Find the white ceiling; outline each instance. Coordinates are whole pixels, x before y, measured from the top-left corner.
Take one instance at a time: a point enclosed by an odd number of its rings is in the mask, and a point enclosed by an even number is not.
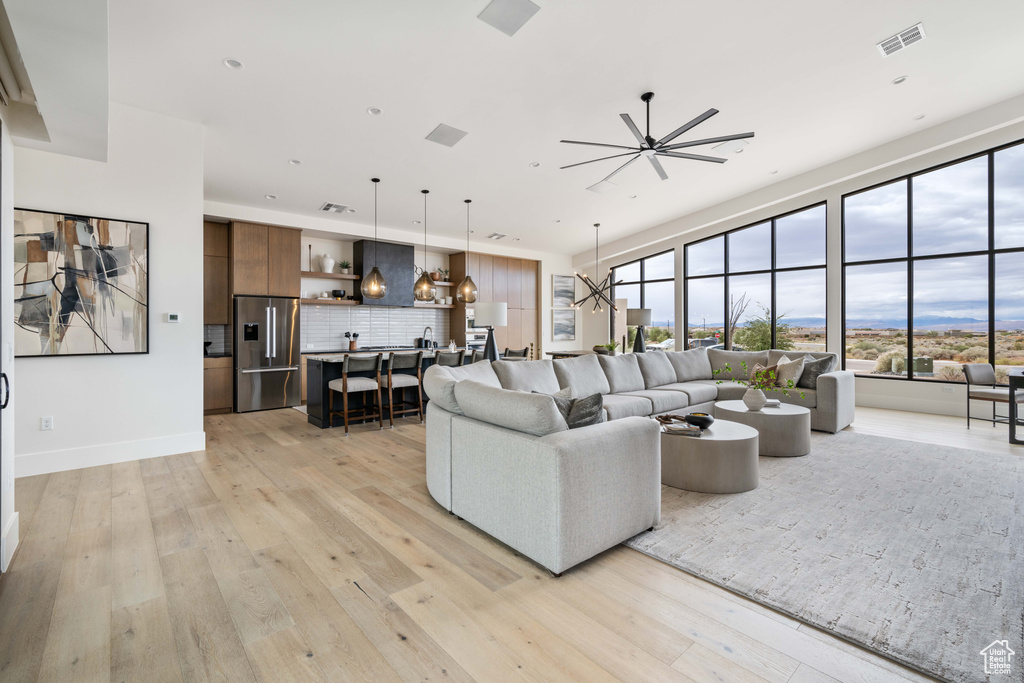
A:
[[[476,235],[497,231],[522,239],[516,246],[573,254],[592,247],[594,222],[602,223],[602,240],[611,240],[734,197],[1024,92],[1024,4],[1017,0],[920,0],[681,2],[677,0],[536,0],[542,9],[512,38],[476,19],[487,0],[279,1],[271,0],[109,0],[110,95],[113,100],[206,124],[206,199],[312,215],[325,200],[346,203],[359,210],[345,221],[372,222],[372,176],[380,176],[380,224],[415,232],[422,212],[421,188],[430,188],[430,233],[456,236],[465,229],[463,198],[472,197]],[[618,191],[600,195],[584,190],[617,167],[619,159],[561,171],[559,166],[605,155],[601,149],[558,144],[561,138],[634,144],[618,114],[628,111],[643,128],[640,94],[653,89],[652,135],[657,139],[712,106],[722,111],[678,141],[755,130],[750,146],[723,165],[664,158],[670,179],[662,183],[647,163],[636,163],[617,177]],[[929,38],[883,60],[874,43],[922,20]],[[442,122],[470,133],[452,149],[423,138]],[[245,69],[233,72],[221,65],[225,56],[243,61]],[[377,118],[365,112],[371,105],[384,110]],[[897,87],[889,83],[902,74],[909,79]]]

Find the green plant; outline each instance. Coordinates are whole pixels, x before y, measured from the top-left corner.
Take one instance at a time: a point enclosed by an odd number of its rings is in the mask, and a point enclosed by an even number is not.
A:
[[[741,361],[741,366],[748,379],[737,378],[732,381],[752,389],[770,392],[780,392],[785,396],[790,396],[789,390],[797,388],[793,380],[787,380],[786,386],[779,386],[777,376],[774,369],[765,368],[751,373],[745,361]],[[724,367],[714,371],[715,376],[724,372],[732,373],[731,367],[727,362]],[[804,392],[796,390],[801,399],[805,397]],[[718,380],[718,385],[727,380]]]
[[[905,371],[906,367],[906,353],[905,349],[889,351],[878,357],[874,371],[877,373],[887,373],[894,372],[901,373]]]
[[[437,271],[440,275],[442,280],[447,281],[449,276],[449,269],[445,268],[438,268]]]
[[[609,353],[613,353],[618,348],[619,344],[616,340],[612,340],[606,344],[601,345],[609,351]]]
[[[351,263],[347,260],[342,260],[339,265],[342,268],[346,268],[346,269],[351,267]]]
[[[772,348],[771,333],[771,314],[768,308],[759,304],[762,311],[760,316],[748,318],[744,326],[736,331],[734,342],[749,351],[767,350]],[[776,343],[774,348],[782,350],[790,350],[795,347],[789,336],[790,325],[780,322],[784,316],[780,314],[776,321]]]

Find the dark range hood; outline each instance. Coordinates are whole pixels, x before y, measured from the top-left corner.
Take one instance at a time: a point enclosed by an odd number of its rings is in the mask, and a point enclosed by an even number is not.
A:
[[[391,306],[414,307],[415,249],[412,245],[401,245],[369,240],[358,240],[353,245],[353,264],[354,272],[364,275],[376,264],[386,281],[386,295],[380,299],[362,298],[361,304],[369,306]],[[374,250],[376,243],[376,257]]]

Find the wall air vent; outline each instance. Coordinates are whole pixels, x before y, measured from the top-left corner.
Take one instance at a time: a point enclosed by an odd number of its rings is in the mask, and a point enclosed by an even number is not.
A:
[[[886,57],[924,39],[926,36],[922,22],[876,44],[883,57]]]
[[[321,206],[319,210],[323,212],[342,214],[346,212],[350,208],[346,205],[336,203],[326,202]]]
[[[487,239],[495,240],[499,240],[504,238],[508,235],[504,234],[495,232],[487,236]]]

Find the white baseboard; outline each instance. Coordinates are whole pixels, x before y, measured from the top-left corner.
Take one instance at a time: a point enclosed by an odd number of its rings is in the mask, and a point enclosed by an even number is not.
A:
[[[15,478],[48,473],[182,453],[205,450],[205,432],[196,432],[150,439],[104,444],[54,451],[23,454],[15,454]]]
[[[0,570],[7,571],[14,553],[18,546],[19,542],[19,513],[14,511],[2,533],[2,542],[3,552],[0,558]]]

